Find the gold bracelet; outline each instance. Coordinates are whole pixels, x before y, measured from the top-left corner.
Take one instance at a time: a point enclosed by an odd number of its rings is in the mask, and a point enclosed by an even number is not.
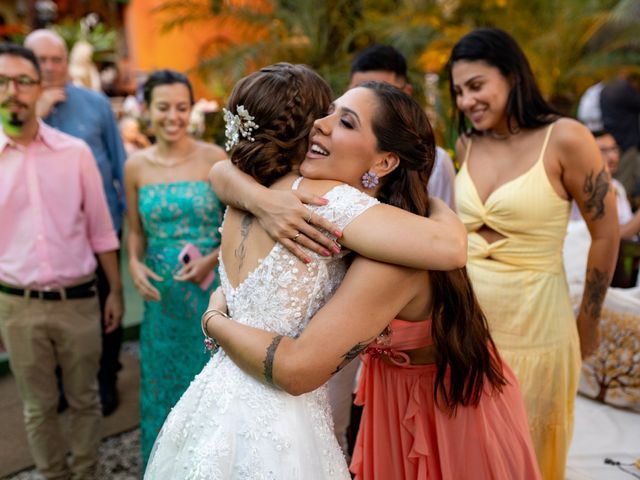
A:
[[[201,325],[202,331],[205,337],[208,337],[207,325],[209,320],[215,315],[220,315],[230,320],[230,317],[225,313],[220,310],[216,309],[208,309],[201,315]]]

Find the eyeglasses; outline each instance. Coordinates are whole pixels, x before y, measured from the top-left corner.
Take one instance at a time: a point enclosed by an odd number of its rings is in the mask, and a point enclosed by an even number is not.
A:
[[[611,147],[600,147],[600,149],[601,153],[605,155],[612,154],[618,154],[621,152],[620,151],[619,147],[615,146]]]
[[[26,75],[20,75],[16,77],[12,77],[3,75],[0,75],[0,92],[5,92],[8,88],[12,81],[17,91],[25,91],[29,90],[33,88],[40,83],[40,80],[34,79]]]

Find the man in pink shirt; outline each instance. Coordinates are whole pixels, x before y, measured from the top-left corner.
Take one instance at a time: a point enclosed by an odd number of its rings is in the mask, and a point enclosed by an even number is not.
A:
[[[47,126],[36,117],[36,102],[41,91],[39,66],[32,51],[12,44],[2,44],[0,48],[0,172],[0,330],[24,407],[25,422],[30,449],[37,467],[45,478],[90,478],[96,466],[102,418],[96,378],[100,353],[99,308],[95,288],[96,255],[108,278],[112,290],[106,302],[105,322],[108,332],[119,326],[123,313],[122,292],[116,254],[118,242],[106,202],[100,175],[88,146],[83,142]],[[58,395],[54,370],[57,364],[61,366],[65,380],[65,392],[69,402],[71,435],[68,441],[72,454],[70,465],[66,464],[66,453],[56,413]]]

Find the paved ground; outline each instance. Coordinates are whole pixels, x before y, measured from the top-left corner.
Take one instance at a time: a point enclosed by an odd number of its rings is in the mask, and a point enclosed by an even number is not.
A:
[[[126,342],[123,346],[123,358],[124,368],[123,373],[119,378],[119,388],[121,396],[121,405],[112,416],[108,417],[105,426],[105,433],[114,432],[102,441],[99,456],[99,463],[96,480],[138,480],[141,476],[140,433],[137,427],[139,421],[138,402],[138,369],[139,347],[138,342]],[[19,449],[0,452],[0,459],[4,457],[5,466],[27,465],[31,462],[26,443],[26,439],[21,414],[19,400],[9,401],[16,396],[16,392],[5,392],[4,411],[0,412],[1,423],[9,436],[8,442],[0,443],[3,449]],[[4,480],[33,480],[42,478],[32,467],[5,477],[0,476]],[[11,387],[15,390],[13,383]]]
[[[104,440],[100,448],[100,460],[96,480],[138,480],[141,475],[141,458],[139,453],[140,447],[140,432],[138,428],[109,438]],[[8,480],[41,480],[42,478],[33,468],[5,478]]]

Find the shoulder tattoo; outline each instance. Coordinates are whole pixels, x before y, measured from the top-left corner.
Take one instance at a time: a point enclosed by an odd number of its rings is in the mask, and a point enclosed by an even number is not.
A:
[[[253,215],[246,213],[242,219],[241,224],[241,239],[239,244],[235,250],[234,255],[239,259],[238,268],[238,272],[242,269],[244,261],[246,254],[246,247],[245,242],[247,238],[252,225]]]
[[[610,182],[608,173],[603,164],[602,170],[594,177],[595,172],[592,170],[585,178],[583,187],[583,191],[586,195],[586,199],[584,205],[585,211],[590,214],[592,220],[597,220],[603,217],[605,213],[605,209],[604,200],[609,189]]]

